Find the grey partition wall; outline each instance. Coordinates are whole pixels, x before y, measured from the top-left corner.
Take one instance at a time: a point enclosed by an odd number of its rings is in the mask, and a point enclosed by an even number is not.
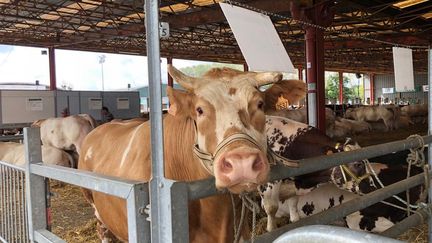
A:
[[[83,113],[91,115],[94,119],[99,120],[101,120],[101,116],[100,112],[103,104],[102,93],[97,91],[80,91],[80,113]]]
[[[55,116],[55,96],[53,91],[21,90],[4,90],[0,92],[0,125],[11,124],[19,124],[30,123],[36,120]]]
[[[79,114],[81,113],[80,108],[80,92],[78,91],[62,91],[58,90],[60,91],[56,91],[56,114],[57,118],[62,116],[62,111],[66,108],[70,109],[69,110],[69,114],[72,115]]]
[[[123,92],[103,92],[103,106],[106,106],[110,111],[113,114],[114,118],[123,119],[127,119],[139,117],[140,113],[140,99],[138,91],[125,91]]]

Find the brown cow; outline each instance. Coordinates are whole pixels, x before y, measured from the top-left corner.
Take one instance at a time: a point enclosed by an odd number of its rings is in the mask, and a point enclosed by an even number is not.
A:
[[[283,95],[293,101],[305,85],[302,81],[279,82],[283,76],[279,73],[242,73],[228,69],[215,69],[200,78],[189,77],[169,65],[170,74],[187,92],[176,90],[169,87],[167,91],[171,104],[168,115],[164,116],[164,135],[165,173],[166,177],[174,180],[191,181],[210,177],[213,171],[216,181],[216,187],[220,189],[225,188],[234,193],[255,190],[256,186],[267,181],[269,166],[267,158],[267,142],[265,130],[265,104],[271,95]],[[129,121],[131,122],[109,122],[95,129],[84,139],[79,165],[79,169],[135,180],[147,181],[151,178],[150,147],[150,135],[149,122]],[[226,194],[191,202],[189,206],[190,238],[191,242],[233,242],[233,217],[230,197]],[[93,206],[99,222],[99,232],[105,232],[99,236],[105,239],[110,231],[119,239],[126,241],[128,236],[125,201],[97,192],[85,191],[85,196]],[[192,154],[195,142],[203,152],[214,155],[214,165],[208,169]],[[236,140],[219,150],[215,152],[216,146],[234,134],[249,136],[251,140]],[[269,89],[263,92],[259,91],[260,86],[276,82],[276,85],[286,85],[280,89]],[[234,75],[224,75],[230,72]]]

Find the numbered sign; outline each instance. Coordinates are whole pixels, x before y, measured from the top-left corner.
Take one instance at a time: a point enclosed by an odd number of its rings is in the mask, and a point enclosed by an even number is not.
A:
[[[169,38],[170,35],[169,30],[169,23],[167,22],[160,22],[159,25],[160,34],[160,38],[164,39]]]

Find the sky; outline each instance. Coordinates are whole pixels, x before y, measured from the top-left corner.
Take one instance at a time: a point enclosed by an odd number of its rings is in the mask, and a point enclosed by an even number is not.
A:
[[[103,70],[104,90],[127,90],[129,83],[132,89],[134,89],[148,85],[147,68],[147,57],[141,56],[75,51],[57,49],[55,53],[56,57],[56,74],[58,87],[65,85],[70,87],[74,90],[102,90],[102,66],[99,62],[100,56],[105,55],[105,61],[103,64]],[[49,85],[49,72],[48,55],[42,55],[42,50],[48,50],[45,48],[38,48],[4,45],[0,45],[0,83],[33,83],[37,80],[42,84]],[[207,62],[173,59],[173,65],[180,68],[202,64]],[[161,65],[162,82],[167,83],[166,59],[163,57]],[[352,78],[353,74],[350,77],[352,85],[357,85],[357,79]],[[286,78],[296,78],[293,75]]]
[[[142,56],[75,51],[63,50],[57,49],[55,53],[57,86],[65,85],[70,86],[75,90],[102,90],[102,66],[99,62],[100,56],[105,55],[105,61],[103,65],[104,90],[126,90],[130,83],[132,89],[148,85],[147,68],[147,58]],[[48,55],[42,55],[41,52],[46,48],[38,48],[4,45],[0,45],[0,83],[33,83],[37,80],[42,84],[49,85],[49,70]],[[179,68],[201,64],[206,62],[174,59],[172,64]],[[161,65],[162,80],[165,84],[167,80],[166,59],[163,59]]]

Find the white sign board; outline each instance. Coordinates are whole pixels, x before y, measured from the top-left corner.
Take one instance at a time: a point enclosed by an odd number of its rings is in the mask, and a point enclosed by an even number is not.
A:
[[[89,98],[88,101],[88,109],[91,110],[101,110],[102,108],[102,99],[100,98]]]
[[[402,92],[415,91],[414,82],[413,62],[412,55],[412,50],[407,48],[393,47],[393,58],[394,66],[395,82],[396,92]]]
[[[269,17],[265,15],[229,4],[224,3],[220,3],[221,8],[233,32],[242,53],[251,71],[276,71],[281,72],[294,73],[295,69],[275,28]]]
[[[424,85],[422,86],[423,92],[428,92],[429,90],[429,86],[428,85]]]
[[[169,23],[167,22],[160,22],[159,24],[159,28],[160,38],[164,39],[169,38],[170,34]]]
[[[29,111],[43,111],[43,99],[41,98],[27,98],[26,103],[26,110]]]
[[[382,93],[385,94],[393,94],[394,92],[394,88],[392,87],[390,88],[382,88]]]
[[[130,105],[129,98],[117,98],[117,109],[120,110],[125,109],[129,109],[130,107]]]

